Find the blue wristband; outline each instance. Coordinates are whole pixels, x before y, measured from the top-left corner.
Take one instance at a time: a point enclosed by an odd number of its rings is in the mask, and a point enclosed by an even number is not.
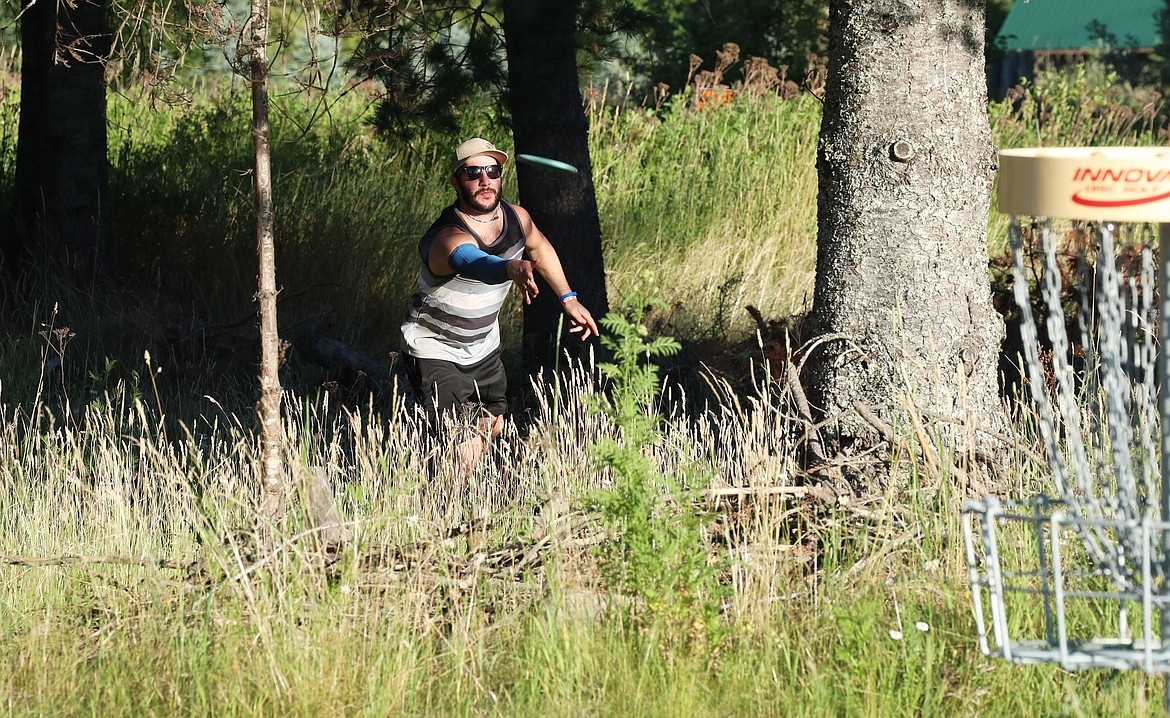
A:
[[[491,284],[500,284],[508,281],[507,269],[509,261],[502,258],[485,253],[475,245],[470,243],[458,245],[451,253],[448,261],[452,270],[463,276]]]
[[[572,291],[560,296],[559,300],[563,303],[569,300],[569,299],[573,299],[577,297],[577,292]]]

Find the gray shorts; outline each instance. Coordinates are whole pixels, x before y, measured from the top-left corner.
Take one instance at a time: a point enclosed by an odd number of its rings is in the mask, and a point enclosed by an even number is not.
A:
[[[450,361],[418,358],[405,354],[405,362],[413,389],[433,416],[455,412],[458,418],[465,419],[486,414],[501,415],[507,411],[507,376],[498,350],[474,365],[462,366]]]

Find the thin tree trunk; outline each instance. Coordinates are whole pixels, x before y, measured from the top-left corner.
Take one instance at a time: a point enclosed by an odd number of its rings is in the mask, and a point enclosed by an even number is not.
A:
[[[588,122],[582,107],[576,61],[576,0],[504,0],[505,34],[509,66],[509,90],[516,152],[560,159],[578,168],[579,174],[566,174],[538,167],[518,166],[519,198],[558,253],[571,287],[594,316],[601,317],[608,311],[599,219],[588,144]],[[524,356],[528,370],[551,365],[557,360],[559,348],[579,349],[581,342],[575,338],[565,341],[556,332],[562,316],[561,303],[542,281],[540,297],[524,310]]]
[[[284,470],[282,458],[283,436],[281,420],[281,388],[279,376],[279,340],[277,320],[277,297],[274,238],[274,218],[270,158],[270,137],[267,82],[269,69],[266,46],[269,20],[267,0],[252,0],[251,65],[255,185],[255,209],[257,248],[259,261],[258,293],[257,298],[260,323],[261,356],[258,413],[261,431],[261,468],[263,492],[260,509],[262,515],[273,520],[279,518],[283,508],[285,491]]]
[[[994,430],[1002,426],[996,361],[1005,329],[990,303],[986,230],[996,153],[986,115],[986,84],[983,68],[983,0],[832,0],[830,7],[830,61],[819,150],[818,253],[813,319],[818,334],[843,334],[848,340],[828,342],[812,362],[810,395],[824,416],[836,419],[842,443],[878,441],[877,432],[854,407],[860,402],[890,423],[908,405],[940,417],[946,434],[983,427]]]

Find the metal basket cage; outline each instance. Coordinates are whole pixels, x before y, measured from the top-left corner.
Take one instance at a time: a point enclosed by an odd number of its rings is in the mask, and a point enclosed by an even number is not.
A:
[[[1166,148],[1033,148],[1000,152],[999,209],[1013,218],[1009,231],[1028,391],[1035,403],[1037,427],[1051,469],[1053,497],[1011,502],[993,497],[965,503],[962,524],[980,651],[1018,664],[1057,663],[1069,670],[1100,668],[1167,674],[1167,707],[1170,711],[1170,357],[1157,347],[1170,333],[1170,151]],[[1079,347],[1066,332],[1061,263],[1057,258],[1054,219],[1075,221],[1095,253],[1090,292],[1082,294],[1078,311]],[[1138,275],[1123,276],[1115,254],[1116,223],[1158,226],[1158,261],[1145,242]],[[1046,361],[1039,355],[1041,324],[1033,314],[1020,217],[1031,217],[1043,264],[1039,286],[1045,309],[1043,324],[1051,348]],[[1074,367],[1069,358],[1080,348],[1084,366]]]
[[[1095,668],[1144,670],[1148,673],[1170,673],[1170,647],[1164,646],[1160,632],[1161,612],[1170,604],[1165,585],[1153,571],[1170,523],[1148,519],[1140,521],[1086,519],[1069,512],[1065,503],[1041,497],[1025,502],[1007,502],[992,498],[967,502],[963,509],[962,522],[979,645],[983,654],[1019,664],[1056,663],[1069,670]],[[1123,531],[1141,538],[1134,558],[1140,566],[1141,580],[1122,582],[1098,564],[1084,547],[1083,536],[1090,529],[1097,532]]]

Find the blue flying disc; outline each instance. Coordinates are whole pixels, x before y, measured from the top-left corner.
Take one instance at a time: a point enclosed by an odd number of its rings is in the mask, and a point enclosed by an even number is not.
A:
[[[574,174],[578,173],[578,169],[572,165],[561,161],[535,155],[527,154],[516,154],[515,157],[518,162],[544,167],[555,170]]]

